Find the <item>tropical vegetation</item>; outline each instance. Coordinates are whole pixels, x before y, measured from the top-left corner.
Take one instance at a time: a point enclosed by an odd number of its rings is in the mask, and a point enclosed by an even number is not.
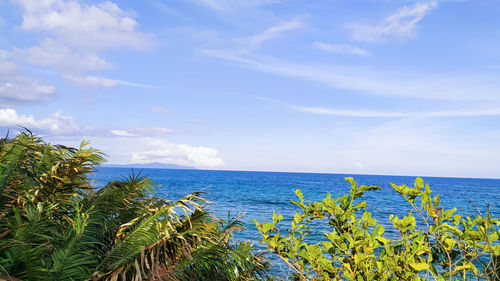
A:
[[[257,254],[251,243],[234,239],[234,233],[244,229],[239,217],[217,218],[207,210],[203,193],[196,192],[174,201],[156,196],[157,185],[139,174],[111,182],[100,188],[94,187],[91,176],[105,159],[105,155],[84,141],[76,148],[49,144],[27,130],[11,138],[0,138],[0,280],[276,280],[287,276],[269,276],[270,263],[262,253]],[[500,219],[492,217],[489,211],[471,216],[462,216],[454,209],[443,209],[439,196],[431,196],[431,188],[418,177],[412,187],[391,184],[393,189],[404,198],[410,210],[404,217],[390,216],[392,234],[373,218],[363,197],[365,193],[380,190],[379,186],[358,185],[352,178],[345,178],[350,184],[350,193],[334,198],[329,194],[321,201],[306,202],[301,190],[295,190],[298,201],[290,201],[299,208],[287,227],[282,226],[283,216],[274,212],[271,222],[254,222],[262,237],[261,242],[268,248],[268,253],[277,257],[293,271],[293,280],[500,280]],[[314,227],[324,228],[323,238],[318,241],[309,237]]]
[[[299,209],[291,220],[290,227],[284,230],[279,223],[284,217],[273,212],[272,222],[255,223],[262,236],[262,241],[272,253],[278,257],[294,271],[294,280],[440,280],[500,280],[500,220],[492,217],[489,211],[484,214],[479,213],[474,217],[458,215],[456,208],[446,210],[440,207],[440,196],[431,197],[431,189],[421,178],[417,178],[413,187],[391,184],[393,189],[404,198],[410,207],[408,215],[400,218],[391,214],[390,219],[398,237],[390,239],[385,235],[385,229],[367,210],[367,202],[362,200],[364,192],[380,190],[379,186],[360,186],[351,178],[345,178],[351,185],[349,193],[334,199],[329,193],[321,202],[305,202],[301,191],[296,189],[297,201],[292,201]],[[321,242],[309,239],[313,223],[322,224],[327,230]]]
[[[233,241],[233,233],[242,229],[242,223],[236,218],[220,219],[211,215],[204,206],[203,194],[196,192],[175,201],[154,197],[155,184],[140,175],[133,175],[125,179],[111,182],[96,191],[89,177],[104,160],[104,154],[90,147],[85,141],[77,148],[49,144],[26,130],[13,138],[0,138],[0,279],[15,280],[253,280],[266,277],[267,262],[259,255],[254,254],[249,242]]]

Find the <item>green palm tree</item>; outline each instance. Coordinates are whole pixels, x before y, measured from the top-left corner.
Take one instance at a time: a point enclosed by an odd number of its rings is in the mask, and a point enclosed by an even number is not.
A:
[[[242,230],[242,223],[237,219],[222,220],[212,216],[204,207],[205,200],[200,192],[194,192],[174,202],[153,196],[156,185],[146,178],[135,174],[121,181],[112,181],[99,190],[93,189],[89,177],[104,160],[104,154],[90,147],[88,142],[83,141],[78,149],[46,143],[28,130],[12,138],[0,138],[0,279],[17,278],[23,280],[254,280],[266,277],[268,264],[262,256],[254,254],[250,242],[236,242],[232,240],[233,232]]]

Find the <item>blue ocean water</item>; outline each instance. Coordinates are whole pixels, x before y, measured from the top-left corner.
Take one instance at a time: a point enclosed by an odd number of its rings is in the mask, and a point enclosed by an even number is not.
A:
[[[366,192],[364,199],[368,204],[368,209],[373,215],[386,229],[386,233],[389,237],[395,234],[388,219],[390,214],[401,216],[407,215],[410,207],[401,196],[394,191],[388,183],[413,185],[415,177],[405,176],[358,175],[332,174],[264,172],[153,169],[142,169],[141,175],[146,176],[159,185],[158,196],[166,196],[171,200],[176,200],[192,192],[204,189],[206,197],[210,202],[207,207],[218,217],[226,218],[229,211],[233,215],[244,214],[243,220],[247,229],[237,235],[237,239],[256,241],[260,238],[252,219],[262,222],[266,220],[271,221],[273,209],[282,214],[286,219],[281,223],[286,228],[298,207],[289,202],[296,199],[294,190],[301,189],[306,201],[322,200],[328,192],[335,198],[349,192],[350,184],[343,179],[348,176],[353,177],[359,184],[370,185],[377,185],[383,188],[379,191]],[[478,211],[485,212],[488,208],[494,217],[500,217],[500,179],[445,178],[435,177],[423,177],[424,181],[429,183],[434,195],[439,194],[443,208],[451,208],[456,207],[460,215],[475,215]],[[132,170],[128,168],[113,168],[101,167],[93,177],[97,187],[101,187],[111,180],[119,180],[131,174]],[[322,227],[317,227],[310,237],[313,239],[322,237]],[[274,268],[273,271],[281,271],[281,274],[286,274],[286,268]],[[260,247],[257,241],[255,246]],[[133,170],[137,174],[139,170]]]

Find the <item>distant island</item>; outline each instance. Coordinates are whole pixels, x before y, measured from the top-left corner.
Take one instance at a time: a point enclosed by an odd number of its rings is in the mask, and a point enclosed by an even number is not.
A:
[[[128,164],[107,164],[103,165],[103,167],[124,168],[140,168],[161,169],[196,169],[195,167],[185,166],[173,164],[169,164],[154,162],[150,163],[148,163],[142,164],[138,163]]]

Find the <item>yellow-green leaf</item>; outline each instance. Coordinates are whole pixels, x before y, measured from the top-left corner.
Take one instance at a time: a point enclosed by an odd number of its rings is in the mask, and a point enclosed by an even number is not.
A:
[[[418,271],[429,269],[429,264],[425,263],[410,263],[411,267]]]

